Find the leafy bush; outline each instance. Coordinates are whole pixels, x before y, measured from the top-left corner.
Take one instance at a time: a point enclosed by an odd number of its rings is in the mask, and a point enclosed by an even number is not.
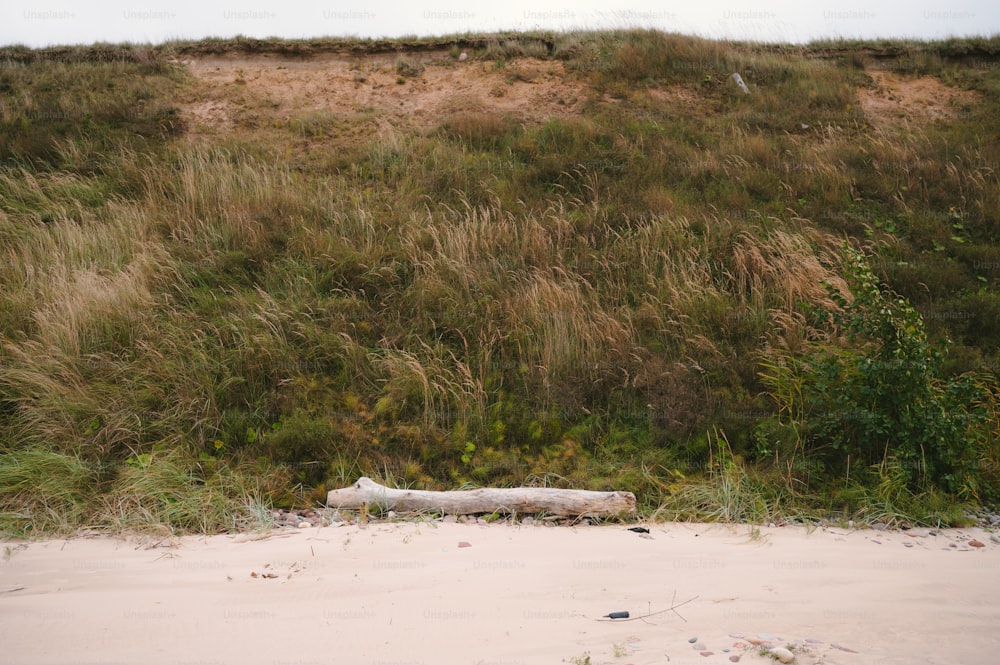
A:
[[[837,469],[849,476],[858,466],[863,472],[874,465],[885,478],[885,466],[890,465],[912,491],[931,485],[969,498],[980,498],[983,455],[996,442],[991,428],[996,410],[995,395],[984,377],[968,374],[946,379],[941,373],[944,350],[928,342],[922,318],[906,299],[882,288],[862,253],[848,248],[846,270],[852,298],[831,288],[831,295],[841,308],[827,313],[829,323],[844,334],[843,343],[813,342],[805,355],[776,354],[765,362],[761,376],[781,411],[789,416],[786,425],[797,432],[806,455],[820,455],[832,469]]]

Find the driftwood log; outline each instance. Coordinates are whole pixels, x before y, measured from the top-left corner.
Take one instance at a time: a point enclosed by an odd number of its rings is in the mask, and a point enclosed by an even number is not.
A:
[[[328,491],[327,506],[335,508],[359,509],[368,506],[405,512],[434,511],[446,514],[503,513],[535,514],[542,513],[557,516],[613,516],[636,512],[635,494],[619,491],[609,492],[545,488],[487,488],[457,491],[400,490],[383,486],[366,477],[361,477],[353,486]]]

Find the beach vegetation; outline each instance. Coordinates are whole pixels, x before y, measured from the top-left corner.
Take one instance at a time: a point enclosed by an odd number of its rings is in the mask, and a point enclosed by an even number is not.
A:
[[[1000,149],[992,139],[1000,129],[1000,41],[996,38],[918,42],[825,42],[802,46],[714,41],[641,29],[382,40],[216,39],[162,44],[0,48],[0,531],[27,537],[87,527],[209,532],[268,527],[272,508],[312,504],[365,474],[393,486],[436,489],[524,485],[634,491],[643,517],[763,523],[839,520],[958,524],[968,509],[1000,501],[1000,294]],[[358,109],[302,107],[253,89],[252,59],[348,53],[358,60],[345,84],[410,95],[439,70],[490,78],[483,99],[455,99],[429,115],[407,114],[377,101]],[[214,87],[183,62],[223,54],[246,60],[232,85]],[[944,107],[888,99],[881,87],[887,76],[898,86],[920,79],[952,100]],[[515,103],[514,96],[547,87],[552,102]],[[738,71],[752,92],[744,95],[728,77]]]

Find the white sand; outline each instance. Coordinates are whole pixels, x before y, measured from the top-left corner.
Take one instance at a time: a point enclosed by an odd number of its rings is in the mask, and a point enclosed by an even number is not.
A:
[[[967,665],[1000,663],[1000,547],[979,529],[942,531],[938,536],[915,537],[898,532],[765,528],[752,540],[749,528],[682,524],[651,525],[652,539],[645,539],[621,526],[585,527],[387,523],[272,532],[264,539],[252,535],[185,538],[153,548],[131,541],[99,537],[5,545],[7,554],[0,564],[0,664],[331,665],[521,665],[569,663],[589,652],[592,664],[728,664],[730,655],[743,654],[741,663],[773,663],[755,652],[735,648],[730,632],[773,634],[775,646],[809,638],[823,642],[797,655],[797,663],[851,664],[942,663]],[[674,595],[678,603],[698,596],[678,610],[635,621],[597,622],[607,612],[627,610],[634,616],[667,609]],[[714,655],[701,656],[687,640],[696,636]],[[967,548],[969,537],[985,543],[985,548]],[[251,572],[277,574],[277,578],[252,577]]]

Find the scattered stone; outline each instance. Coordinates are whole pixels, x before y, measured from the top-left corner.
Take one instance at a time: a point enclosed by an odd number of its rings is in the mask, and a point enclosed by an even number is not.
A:
[[[750,90],[744,81],[739,73],[733,72],[730,77],[741,90],[745,94],[750,94]]]
[[[795,655],[787,649],[783,647],[778,647],[770,650],[770,655],[777,659],[780,663],[792,663],[795,659]]]
[[[525,526],[529,526],[533,525],[535,521],[533,517],[527,516],[529,517],[522,518],[524,519],[520,522]]]
[[[709,657],[713,655],[713,651],[709,651],[705,650],[707,651],[702,651],[701,650],[700,655],[704,657]]]
[[[397,517],[397,513],[393,510],[389,510],[386,514],[386,518],[390,520],[394,519]]]
[[[457,544],[459,548],[466,548],[471,547],[471,543],[470,543],[466,541],[461,541]]]
[[[741,639],[744,638],[744,634],[740,632],[734,632],[729,634],[729,637],[737,639]]]
[[[906,541],[908,542],[903,542],[903,544],[905,547],[912,548],[913,546],[913,544],[914,543]]]
[[[761,632],[757,634],[757,637],[764,640],[770,640],[775,638],[772,634],[765,632]]]
[[[740,641],[733,643],[733,647],[739,649],[744,650],[747,648],[747,644],[744,642],[738,642]]]
[[[696,637],[692,637],[688,639],[688,642],[692,644],[696,643],[698,640],[698,638]]]
[[[741,655],[732,655],[728,657],[730,661],[735,663],[740,661],[741,657]]]
[[[443,524],[444,523],[455,523],[459,522],[457,516],[449,514],[450,515],[445,515],[442,519]]]
[[[938,531],[936,530],[930,530],[929,532],[928,530],[928,535],[932,536],[936,536],[938,535]]]
[[[700,652],[703,651],[707,650],[707,646],[699,642],[693,645],[693,649]]]
[[[879,522],[878,522],[871,524],[871,528],[878,531],[885,531],[887,527],[887,525],[883,523]]]
[[[881,541],[877,540],[872,540],[871,542],[875,543],[873,544],[877,544],[881,545],[882,543]]]
[[[1000,537],[996,534],[991,534],[990,539],[991,541],[995,543],[1000,544]]]
[[[952,542],[954,543],[949,543],[948,547],[949,546],[951,548],[956,548],[958,547],[956,543]]]
[[[305,520],[298,523],[298,528],[303,529],[312,527],[312,524],[308,521],[305,521]]]
[[[467,53],[463,51],[458,57],[459,62],[460,61],[464,61],[468,58],[468,54]]]
[[[990,525],[993,526],[1000,525],[1000,515],[993,514],[989,518]]]
[[[985,544],[978,540],[973,539],[968,542],[969,546],[977,548],[981,548],[985,547]]]

